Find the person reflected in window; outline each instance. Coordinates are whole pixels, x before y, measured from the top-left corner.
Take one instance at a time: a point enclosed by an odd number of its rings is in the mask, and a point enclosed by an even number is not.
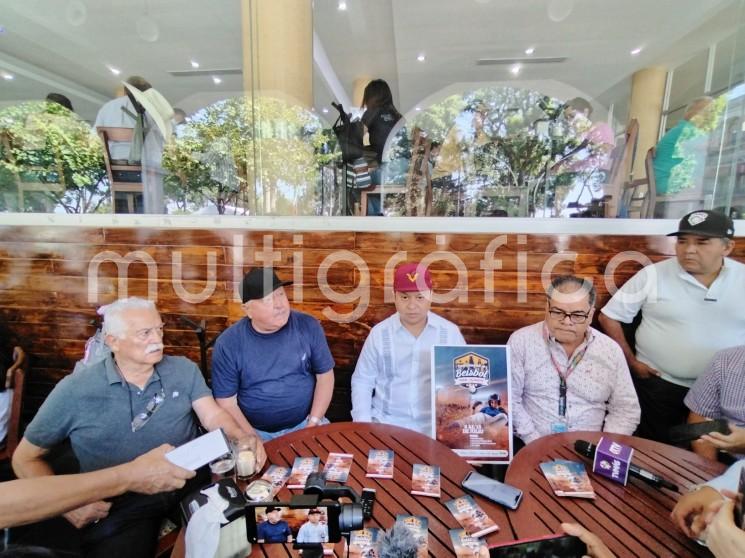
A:
[[[590,118],[594,109],[590,102],[580,97],[576,97],[566,102],[564,106],[563,115],[571,135],[579,143],[572,149],[568,149],[562,160],[553,169],[556,174],[556,194],[554,200],[555,212],[567,215],[575,210],[571,209],[567,212],[567,203],[582,204],[590,202],[595,196],[596,191],[606,182],[610,173],[611,161],[610,155],[615,145],[614,133],[608,123],[603,121],[593,122]]]
[[[376,79],[367,84],[363,94],[362,106],[365,110],[361,118],[368,134],[369,146],[374,153],[377,167],[371,174],[372,186],[381,185],[383,154],[388,137],[402,116],[393,104],[392,92],[387,82],[382,79]],[[368,196],[368,202],[367,215],[380,215],[382,208],[380,196]]]
[[[702,183],[708,137],[708,132],[711,128],[712,119],[715,113],[715,106],[711,97],[699,97],[689,104],[682,119],[663,136],[657,144],[654,160],[654,170],[657,195],[673,194],[693,188]]]
[[[50,92],[45,99],[48,102],[52,102],[62,106],[72,112],[74,112],[73,106],[69,98],[62,94],[53,92]]]

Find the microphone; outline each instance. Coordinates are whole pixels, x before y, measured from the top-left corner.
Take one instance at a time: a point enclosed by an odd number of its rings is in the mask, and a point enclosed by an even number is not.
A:
[[[629,463],[629,473],[633,476],[656,488],[666,488],[675,492],[679,492],[679,487],[670,481],[636,465]],[[576,440],[574,446],[575,451],[579,454],[590,459],[594,459],[597,446],[586,441],[582,440]]]

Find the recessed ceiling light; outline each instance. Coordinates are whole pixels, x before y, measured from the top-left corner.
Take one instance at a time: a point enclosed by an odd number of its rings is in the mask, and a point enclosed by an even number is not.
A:
[[[117,75],[117,76],[121,74],[121,70],[118,69],[112,66],[107,66],[109,70],[113,75]]]
[[[426,58],[425,54],[423,53],[422,53],[417,56],[417,60],[420,62],[424,62]]]
[[[191,60],[190,63],[192,68],[196,69],[200,67],[200,65],[197,61],[193,60]]]
[[[530,55],[534,54],[535,50],[535,48],[534,47],[530,47],[526,49],[524,51],[526,55]]]
[[[635,56],[641,53],[642,52],[642,48],[640,47],[638,47],[630,51],[631,56]]]
[[[328,113],[329,111],[329,109],[325,107],[323,107],[322,110],[323,113]]]
[[[216,85],[222,83],[222,79],[216,76],[212,76],[213,83]]]
[[[339,11],[346,11],[347,9],[347,4],[345,0],[340,0],[337,7]]]
[[[518,75],[520,73],[521,69],[521,65],[519,64],[515,64],[510,68],[510,72],[514,75]]]
[[[9,81],[14,79],[15,76],[12,74],[6,72],[2,72],[2,78]]]

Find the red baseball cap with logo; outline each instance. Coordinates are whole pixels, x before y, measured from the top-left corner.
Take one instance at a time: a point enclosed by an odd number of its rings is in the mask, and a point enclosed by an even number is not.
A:
[[[397,292],[417,292],[431,290],[433,286],[431,274],[429,269],[415,262],[407,262],[397,267],[394,273],[394,278],[393,289]]]

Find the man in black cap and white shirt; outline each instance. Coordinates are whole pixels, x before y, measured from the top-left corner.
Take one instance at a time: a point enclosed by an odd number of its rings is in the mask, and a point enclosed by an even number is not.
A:
[[[718,212],[700,210],[685,215],[680,221],[678,231],[667,236],[677,236],[675,248],[676,257],[647,266],[626,282],[601,311],[599,321],[606,332],[622,347],[632,373],[642,412],[638,435],[666,443],[670,427],[686,422],[688,411],[683,401],[688,390],[718,350],[745,343],[745,265],[728,258],[734,247],[734,225],[730,218]],[[631,323],[640,310],[643,316],[635,335],[635,351],[630,347],[624,336],[621,323]]]
[[[270,440],[288,432],[326,422],[325,415],[333,394],[334,382],[334,362],[321,325],[314,317],[300,312],[292,311],[284,288],[291,281],[281,281],[271,268],[253,268],[243,279],[241,293],[243,303],[241,307],[246,316],[223,332],[215,343],[212,362],[212,390],[217,403],[231,414],[241,426],[252,426],[264,440]]]

